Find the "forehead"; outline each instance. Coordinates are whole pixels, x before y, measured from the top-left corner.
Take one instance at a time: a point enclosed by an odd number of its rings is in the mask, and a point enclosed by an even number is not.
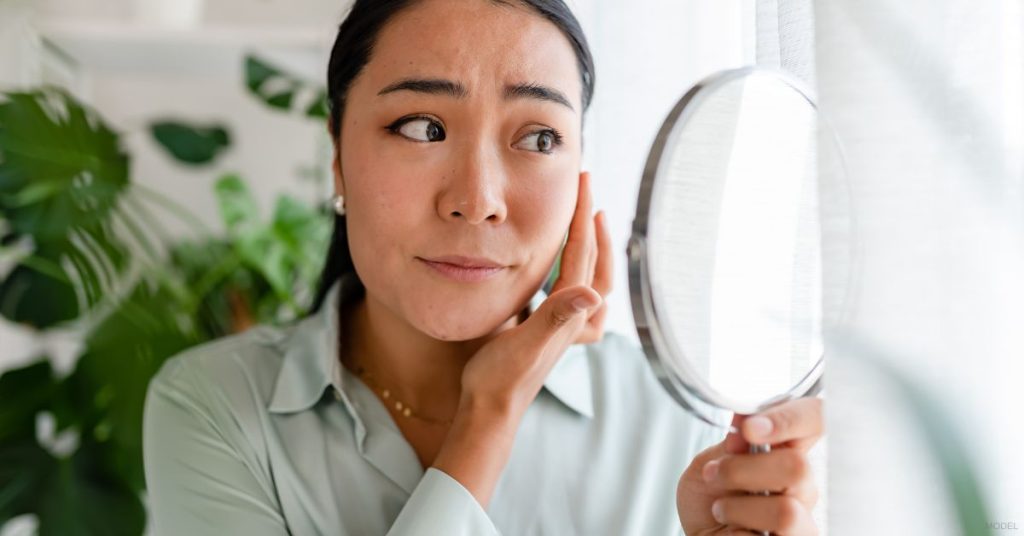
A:
[[[394,16],[380,32],[364,72],[374,91],[398,79],[412,77],[446,78],[463,83],[473,97],[476,92],[496,92],[507,84],[528,82],[547,85],[564,92],[579,110],[582,87],[576,57],[569,40],[559,28],[527,6],[498,4],[488,0],[423,0]]]

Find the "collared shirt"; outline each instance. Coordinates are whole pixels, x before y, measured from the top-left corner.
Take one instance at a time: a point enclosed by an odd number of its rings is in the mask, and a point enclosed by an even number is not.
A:
[[[723,438],[723,433],[687,415],[659,385],[640,347],[628,338],[608,332],[599,343],[570,346],[551,371],[540,392],[524,414],[507,463],[486,509],[456,480],[436,468],[423,469],[415,453],[376,394],[338,362],[338,301],[352,298],[361,283],[350,274],[334,285],[319,312],[286,327],[262,327],[195,347],[167,361],[148,387],[144,421],[144,456],[152,532],[158,536],[387,535],[397,536],[582,535],[681,535],[674,495],[678,478],[696,453]],[[547,297],[542,290],[531,299],[531,312]]]

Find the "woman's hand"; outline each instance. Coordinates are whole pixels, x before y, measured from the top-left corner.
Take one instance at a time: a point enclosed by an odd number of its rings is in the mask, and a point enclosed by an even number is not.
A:
[[[563,254],[560,272],[549,296],[521,325],[503,332],[483,346],[467,363],[462,376],[462,390],[467,402],[512,403],[524,410],[538,393],[547,375],[570,344],[594,342],[601,339],[607,307],[602,298],[611,291],[613,263],[610,236],[604,224],[602,215],[592,216],[592,196],[590,192],[589,173],[582,172],[579,179],[579,193]],[[580,302],[579,310],[572,304],[578,298]]]
[[[507,460],[511,445],[523,414],[537,395],[548,374],[568,347],[573,343],[597,341],[602,336],[605,307],[602,296],[610,291],[613,265],[610,239],[601,216],[593,217],[588,173],[581,173],[578,199],[563,255],[560,275],[547,299],[521,324],[499,334],[478,350],[467,362],[462,374],[462,392],[458,409],[450,429],[433,465],[457,480],[485,506]]]
[[[589,172],[582,172],[580,178],[580,194],[578,198],[576,211],[569,232],[568,238],[563,251],[559,275],[552,288],[552,294],[564,288],[585,283],[602,296],[606,297],[612,289],[614,262],[611,237],[606,224],[604,211],[599,211],[593,218],[589,217],[592,210],[592,195]],[[587,344],[600,341],[603,337],[604,323],[607,311],[607,303],[603,301],[599,307],[589,312],[586,324],[574,343]]]
[[[685,534],[692,536],[758,533],[763,530],[781,536],[818,534],[810,513],[818,497],[806,453],[823,435],[823,420],[820,398],[802,398],[779,405],[755,416],[734,418],[733,424],[741,430],[742,436],[731,433],[720,443],[699,454],[682,475],[677,488],[677,509]],[[772,444],[772,452],[763,454],[747,454],[750,443]],[[752,494],[763,490],[772,491],[770,496]]]

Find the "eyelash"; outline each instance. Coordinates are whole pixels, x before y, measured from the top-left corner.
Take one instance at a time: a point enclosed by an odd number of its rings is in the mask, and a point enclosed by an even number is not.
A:
[[[555,129],[551,128],[547,128],[532,132],[527,136],[537,135],[545,133],[549,133],[552,137],[552,149],[545,151],[538,151],[544,154],[552,154],[555,148],[561,147],[563,143],[563,137],[561,133]]]
[[[443,130],[445,126],[431,116],[417,115],[404,117],[397,120],[385,127],[386,130],[395,135],[401,136],[406,139],[411,139],[399,132],[402,126],[412,121],[419,120],[426,120],[438,124]],[[561,147],[564,142],[564,137],[559,131],[553,128],[546,128],[528,133],[526,136],[530,136],[545,133],[549,133],[552,137],[552,150],[544,151],[533,151],[545,154],[552,154],[554,148]],[[419,143],[431,143],[418,140],[410,140]]]

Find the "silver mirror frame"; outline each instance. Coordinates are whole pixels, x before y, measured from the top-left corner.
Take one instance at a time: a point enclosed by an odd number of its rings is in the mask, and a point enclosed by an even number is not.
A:
[[[684,352],[663,331],[662,316],[654,305],[648,262],[647,239],[649,228],[649,219],[655,182],[666,158],[670,158],[680,131],[703,100],[715,90],[730,82],[754,76],[769,76],[791,87],[817,111],[812,93],[799,81],[780,71],[752,66],[718,72],[702,80],[685,93],[665,119],[653,144],[646,163],[639,191],[636,214],[627,248],[628,279],[634,320],[639,338],[649,363],[663,387],[678,403],[704,422],[717,427],[732,428],[728,423],[716,422],[714,410],[736,411],[746,414],[756,413],[782,402],[799,397],[815,395],[821,390],[824,364],[824,352],[806,375],[785,393],[766,401],[755,407],[737,408],[718,393],[683,359],[685,370],[676,372],[673,365],[661,359],[662,355],[686,356]]]

